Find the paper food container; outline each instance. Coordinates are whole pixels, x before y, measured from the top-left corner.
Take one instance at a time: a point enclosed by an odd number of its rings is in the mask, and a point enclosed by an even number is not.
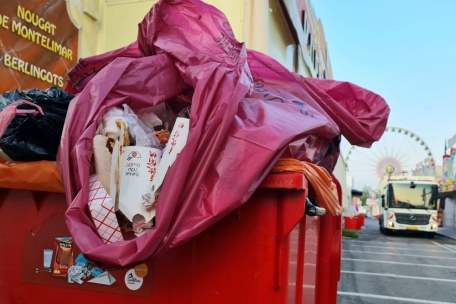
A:
[[[189,130],[189,119],[179,117],[176,121],[168,142],[163,152],[162,158],[158,167],[156,175],[152,183],[150,190],[153,192],[157,191],[161,186],[163,182],[167,172],[176,159],[178,155],[182,150],[186,144],[188,136]]]
[[[89,197],[88,204],[90,213],[99,235],[106,244],[111,243],[123,240],[123,239],[114,209],[114,207],[111,198],[102,185],[96,175],[92,175],[89,180]]]
[[[146,222],[152,220],[155,215],[155,208],[146,208],[143,204],[143,200],[142,195],[148,192],[151,187],[152,181],[156,175],[157,171],[158,165],[162,156],[162,150],[146,147],[128,146],[123,148],[123,150],[120,161],[120,175],[119,198],[119,209],[129,220],[133,222],[133,217],[138,214],[143,216]]]
[[[147,201],[145,202],[151,204],[156,200],[157,194],[163,182],[167,172],[176,159],[178,155],[182,150],[185,146],[187,141],[189,131],[190,123],[189,119],[178,117],[175,123],[168,142],[164,150],[163,151],[163,155],[157,170],[157,172],[147,192],[143,192],[143,201]]]

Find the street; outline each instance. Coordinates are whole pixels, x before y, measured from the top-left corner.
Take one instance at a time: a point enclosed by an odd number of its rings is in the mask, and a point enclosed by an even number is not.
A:
[[[389,236],[385,236],[380,233],[378,221],[366,218],[364,228],[360,230],[358,239],[344,238],[342,248],[342,270],[338,293],[338,304],[365,303],[373,304],[388,303],[423,303],[427,304],[438,303],[456,303],[456,241],[451,239],[436,235],[433,240],[421,235],[400,234]]]

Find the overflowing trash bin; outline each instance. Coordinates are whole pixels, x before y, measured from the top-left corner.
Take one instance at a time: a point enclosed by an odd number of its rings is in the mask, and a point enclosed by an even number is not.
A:
[[[7,303],[31,303],[38,300],[44,303],[63,297],[66,303],[120,301],[133,301],[141,303],[287,303],[293,298],[298,303],[331,303],[330,298],[335,296],[340,266],[340,231],[324,221],[340,217],[311,217],[305,215],[305,201],[309,187],[306,178],[301,173],[278,173],[268,175],[259,188],[246,203],[186,243],[146,263],[148,271],[138,291],[126,290],[124,281],[129,270],[135,267],[117,270],[109,269],[110,276],[115,279],[112,285],[90,283],[93,277],[85,279],[83,284],[68,283],[66,278],[53,277],[51,273],[42,272],[46,246],[52,249],[53,238],[67,232],[63,215],[67,207],[63,194],[23,190],[1,190],[1,207],[0,218],[3,224],[0,241],[1,245],[9,250],[1,250],[0,277],[1,284],[0,297]],[[73,251],[75,258],[81,253],[76,244]]]
[[[68,105],[59,117],[64,117],[65,124],[55,124],[57,131],[50,135],[37,132],[25,139],[26,145],[43,138],[60,140],[56,160],[48,155],[30,159],[6,159],[0,163],[0,172],[8,172],[12,178],[0,178],[0,215],[5,227],[0,242],[9,249],[0,253],[0,295],[12,303],[28,302],[37,299],[44,302],[57,298],[69,303],[81,302],[89,298],[92,302],[129,301],[155,303],[335,303],[340,275],[341,241],[341,188],[332,173],[338,158],[341,134],[353,144],[367,147],[382,136],[390,109],[380,96],[350,83],[306,78],[290,72],[268,56],[249,50],[233,36],[225,16],[215,8],[197,0],[176,1],[162,0],[155,4],[139,25],[137,42],[118,50],[81,60],[71,73],[66,91],[55,95]],[[18,122],[42,120],[53,112],[33,98],[22,97],[4,106],[0,119],[8,129]],[[19,142],[11,131],[0,137],[0,144],[7,136]],[[6,147],[3,154],[12,155]],[[39,144],[46,149],[46,141]]]

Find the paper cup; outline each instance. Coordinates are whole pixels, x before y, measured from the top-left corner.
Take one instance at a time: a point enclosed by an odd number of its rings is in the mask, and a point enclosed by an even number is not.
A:
[[[52,258],[53,252],[53,250],[49,249],[44,249],[44,268],[48,269],[49,268],[51,267]]]

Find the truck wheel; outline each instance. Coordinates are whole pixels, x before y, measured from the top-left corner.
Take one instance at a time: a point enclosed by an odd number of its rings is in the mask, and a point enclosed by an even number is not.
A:
[[[392,233],[390,229],[384,228],[383,227],[384,233],[383,231],[384,235],[391,235]]]

